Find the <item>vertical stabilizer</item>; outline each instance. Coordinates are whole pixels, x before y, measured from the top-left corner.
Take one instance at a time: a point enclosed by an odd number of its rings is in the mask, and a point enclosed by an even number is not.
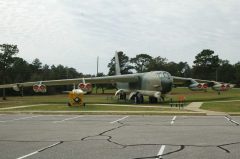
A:
[[[118,53],[116,50],[115,57],[115,71],[116,75],[121,75],[121,72],[119,58]],[[125,83],[117,82],[116,85],[117,88],[120,89],[128,90],[129,88],[129,83]]]
[[[120,65],[119,60],[118,53],[116,50],[115,57],[115,69],[116,75],[121,75],[120,69]]]

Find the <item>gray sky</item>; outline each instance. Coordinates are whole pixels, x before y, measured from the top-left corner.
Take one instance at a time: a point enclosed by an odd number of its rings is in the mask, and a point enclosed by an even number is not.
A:
[[[220,58],[229,60],[232,64],[239,61],[240,35],[240,0],[234,0],[151,0],[54,0],[0,0],[0,43],[4,43],[17,44],[20,50],[19,56],[30,62],[35,58],[39,58],[44,64],[61,64],[65,66],[76,68],[79,72],[94,74],[96,73],[96,60],[98,55],[100,59],[100,67],[98,71],[108,73],[107,63],[108,65],[116,50],[123,50],[129,57],[133,57],[137,54],[146,53],[154,57],[158,56],[165,57],[170,61],[178,62],[181,61],[187,61],[191,66],[196,55],[204,49],[213,49]]]

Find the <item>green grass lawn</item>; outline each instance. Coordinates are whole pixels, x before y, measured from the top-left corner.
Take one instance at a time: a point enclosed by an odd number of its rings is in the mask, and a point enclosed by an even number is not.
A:
[[[240,100],[240,89],[232,89],[229,91],[223,92],[219,95],[214,91],[210,89],[209,88],[208,92],[195,92],[188,90],[185,88],[176,88],[172,93],[172,97],[176,100],[179,95],[183,95],[185,96],[188,103],[193,102],[204,102],[202,106],[201,105],[201,109],[224,112],[240,112],[240,101],[232,102],[225,102],[227,101],[236,100]],[[219,102],[215,102],[218,101],[224,101],[223,103]]]
[[[148,99],[146,96],[144,105],[153,105],[160,106],[157,108],[140,108],[130,107],[108,106],[102,106],[90,105],[93,104],[128,104],[136,106],[129,101],[126,102],[122,101],[118,101],[114,96],[114,90],[105,91],[107,94],[100,94],[94,94],[84,96],[84,102],[87,103],[87,107],[83,108],[84,107],[76,107],[72,108],[67,106],[68,98],[68,94],[54,95],[49,96],[45,95],[41,95],[18,97],[8,97],[6,102],[0,99],[0,108],[10,107],[17,106],[39,104],[50,104],[46,106],[39,106],[17,109],[13,110],[43,110],[76,111],[78,110],[81,111],[95,110],[104,111],[108,110],[117,111],[121,110],[126,111],[133,111],[137,110],[142,111],[160,111],[165,110],[172,111],[170,110],[178,111],[182,111],[175,108],[170,108],[169,104],[171,97],[174,101],[178,101],[178,96],[185,96],[186,100],[186,103],[197,102],[221,101],[234,100],[240,100],[240,89],[233,89],[226,92],[222,92],[220,96],[216,92],[209,89],[208,92],[197,92],[191,91],[186,88],[174,88],[171,94],[167,95],[165,102],[156,104],[148,104]],[[240,102],[228,102],[226,103],[207,103],[202,106],[203,109],[231,112],[240,112],[240,107],[239,109]]]
[[[224,92],[221,92],[220,96],[219,94],[218,96],[217,92],[210,89],[209,88],[207,92],[192,91],[186,88],[176,88],[175,90],[174,88],[171,94],[171,97],[175,100],[177,100],[180,95],[181,97],[181,95],[186,97],[186,101],[190,103],[191,102],[199,102],[214,101],[218,101],[235,100],[240,100],[240,89],[232,89],[228,91]]]
[[[174,110],[179,111],[183,111],[176,108],[170,108],[162,107],[161,104],[154,104],[160,107],[154,108],[150,108],[134,107],[128,106],[130,107],[122,106],[120,104],[127,105],[137,106],[131,102],[119,101],[116,99],[111,95],[107,94],[108,95],[104,95],[98,94],[100,95],[91,94],[93,95],[85,95],[84,97],[84,101],[87,105],[85,107],[81,106],[80,107],[76,106],[71,107],[67,106],[68,99],[67,95],[62,95],[42,96],[44,95],[36,96],[14,97],[10,97],[6,98],[9,100],[5,101],[0,100],[0,108],[12,107],[16,106],[33,105],[42,104],[46,104],[48,105],[32,106],[33,107],[20,108],[5,110],[3,111],[10,111],[15,110],[19,111],[24,110],[28,111],[32,110],[41,111],[39,110],[52,111],[56,110],[61,111],[163,111],[161,110],[169,111]],[[120,106],[113,106],[95,105],[91,105],[96,103],[99,104],[119,104]]]
[[[205,103],[200,107],[203,109],[215,111],[226,112],[240,112],[240,101],[236,101],[238,102],[221,102],[223,103],[217,102],[209,103]]]

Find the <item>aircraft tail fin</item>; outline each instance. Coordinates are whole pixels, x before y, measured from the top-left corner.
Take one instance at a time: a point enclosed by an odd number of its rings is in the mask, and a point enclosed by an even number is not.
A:
[[[116,75],[121,75],[120,66],[118,54],[118,52],[116,52],[115,55],[115,71]]]
[[[116,52],[115,55],[115,69],[116,75],[121,75],[121,72],[119,59],[118,52]],[[128,90],[129,89],[129,85],[130,84],[126,83],[117,82],[116,85],[117,88],[123,90]]]

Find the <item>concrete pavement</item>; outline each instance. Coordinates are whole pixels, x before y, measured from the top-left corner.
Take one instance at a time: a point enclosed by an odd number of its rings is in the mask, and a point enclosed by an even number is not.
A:
[[[19,114],[13,115],[5,114],[0,115],[0,158],[9,159],[15,158],[18,159],[43,159],[47,158],[58,159],[73,159],[77,158],[90,159],[94,158],[117,159],[130,158],[128,159],[164,158],[168,159],[175,158],[206,158],[231,159],[240,158],[240,128],[236,123],[240,123],[240,117],[232,117],[230,122],[225,116],[152,116],[141,115],[137,116],[127,115],[71,115],[40,115],[42,116]]]

